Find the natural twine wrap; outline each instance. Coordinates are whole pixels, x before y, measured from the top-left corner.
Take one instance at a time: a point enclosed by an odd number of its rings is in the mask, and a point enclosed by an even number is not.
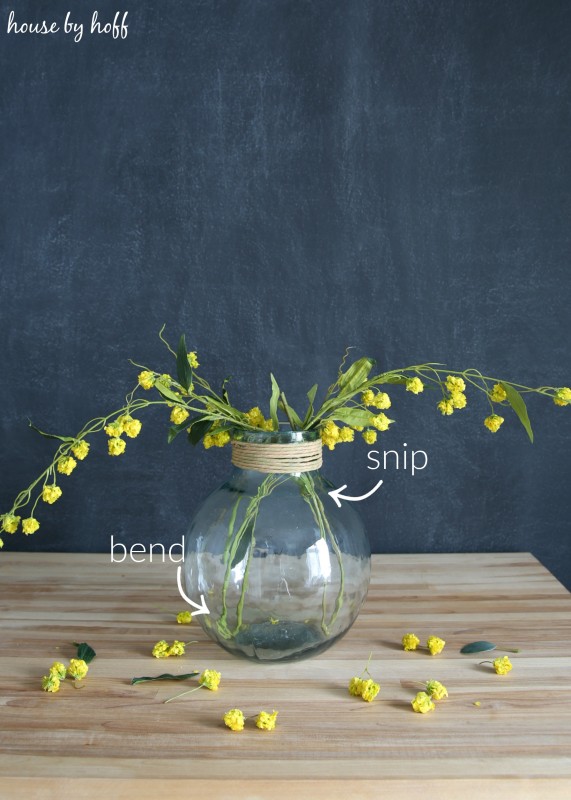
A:
[[[322,440],[284,444],[273,443],[267,444],[238,441],[232,441],[232,463],[236,466],[243,469],[254,470],[265,473],[301,473],[319,469],[322,465]]]

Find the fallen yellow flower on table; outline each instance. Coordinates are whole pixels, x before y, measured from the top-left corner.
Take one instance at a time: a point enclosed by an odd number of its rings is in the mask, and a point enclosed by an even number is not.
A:
[[[430,636],[427,641],[426,645],[430,652],[431,656],[437,655],[442,652],[446,643],[445,640],[435,636]]]
[[[42,689],[47,692],[56,693],[60,688],[60,680],[55,673],[50,672],[49,675],[43,676],[42,679]]]
[[[448,692],[446,688],[443,684],[438,681],[431,680],[426,682],[426,693],[434,700],[440,701],[448,697]]]
[[[82,680],[87,674],[89,668],[85,661],[81,659],[71,659],[67,671],[68,676],[77,680]]]
[[[504,675],[510,672],[514,668],[508,656],[496,658],[492,663],[495,670],[496,674],[500,675]]]
[[[402,644],[405,651],[412,651],[416,650],[420,642],[420,640],[415,634],[411,633],[406,633],[402,638]]]
[[[234,731],[241,731],[244,729],[245,719],[243,712],[239,709],[231,709],[224,714],[223,719],[224,722],[227,727]]]
[[[199,678],[199,684],[212,691],[216,691],[218,690],[221,678],[221,673],[214,670],[207,670],[209,669],[203,671]]]
[[[412,707],[415,712],[424,714],[435,709],[435,705],[431,698],[427,693],[423,691],[424,692],[418,692],[414,699],[411,702]]]
[[[192,620],[192,615],[190,611],[186,610],[178,613],[176,618],[178,624],[191,624]]]
[[[271,714],[262,710],[257,716],[256,719],[256,726],[260,729],[269,731],[275,729],[278,712],[274,710]]]

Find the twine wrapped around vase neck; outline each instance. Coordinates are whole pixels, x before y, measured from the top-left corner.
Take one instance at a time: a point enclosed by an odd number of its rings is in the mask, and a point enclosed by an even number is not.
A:
[[[319,469],[322,465],[322,441],[318,439],[314,441],[305,441],[287,444],[272,443],[268,444],[239,441],[232,441],[232,463],[239,468],[267,473],[301,473]]]

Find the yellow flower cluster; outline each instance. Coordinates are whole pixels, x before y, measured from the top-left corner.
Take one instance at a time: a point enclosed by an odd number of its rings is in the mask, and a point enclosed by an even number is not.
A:
[[[223,719],[224,722],[227,727],[234,731],[243,731],[245,724],[245,718],[243,713],[240,709],[234,708],[236,709],[231,709],[224,714]]]
[[[555,404],[559,406],[566,406],[571,404],[571,389],[567,387],[563,387],[558,389],[553,399]]]
[[[336,445],[342,443],[350,442],[354,441],[354,432],[353,428],[347,426],[340,428],[333,420],[328,420],[321,429],[320,434],[321,440],[324,446],[326,446],[333,451]]]
[[[64,475],[69,476],[73,471],[77,465],[77,461],[73,457],[69,456],[64,457],[60,458],[57,464],[57,471]]]
[[[116,437],[111,437],[108,442],[108,452],[110,456],[118,456],[122,455],[125,451],[126,447],[126,442],[122,438]]]
[[[178,624],[190,624],[192,621],[192,615],[190,611],[186,610],[178,613],[176,619]]]
[[[245,422],[249,425],[266,431],[270,431],[274,430],[274,425],[272,419],[266,419],[259,408],[260,407],[255,407],[244,413]]]
[[[175,406],[172,410],[170,416],[170,421],[175,424],[178,425],[182,424],[189,416],[189,414],[187,410],[179,406]]]
[[[87,455],[88,455],[90,446],[89,443],[84,440],[81,440],[74,444],[71,449],[73,453],[78,460],[84,460]]]
[[[446,643],[444,640],[438,637],[432,635],[427,638],[426,646],[432,656],[437,655],[443,650]],[[413,633],[407,633],[402,638],[402,643],[404,651],[412,651],[416,650],[421,640]]]
[[[213,446],[218,447],[224,447],[230,440],[230,434],[226,431],[222,431],[216,434],[206,434],[203,439],[203,445],[206,450]]]
[[[136,438],[140,433],[142,426],[140,420],[132,418],[128,413],[120,416],[117,421],[122,428],[122,431],[130,438]]]
[[[407,391],[416,394],[422,393],[424,390],[424,383],[417,377],[407,379],[405,387]]]
[[[376,408],[380,410],[388,410],[391,406],[391,400],[388,394],[382,392],[378,393],[375,393],[371,390],[367,390],[361,394],[361,402],[366,406]]]
[[[218,690],[221,678],[221,673],[214,670],[205,669],[202,673],[199,678],[199,684],[212,691],[216,691]]]
[[[412,707],[415,712],[424,714],[429,712],[435,709],[435,705],[431,697],[426,692],[422,691],[417,693],[415,697],[411,702]]]
[[[379,431],[383,432],[388,430],[390,424],[395,421],[390,419],[382,412],[378,415],[372,416],[370,420],[370,424]]]
[[[171,656],[179,656],[185,654],[185,643],[177,640],[173,641],[172,645],[170,645],[164,640],[159,640],[154,646],[152,650],[152,655],[156,658],[167,658]]]
[[[493,433],[497,432],[503,423],[504,422],[504,418],[496,414],[492,414],[485,419],[484,422],[485,427]]]
[[[372,680],[374,679],[365,679],[357,677],[353,677],[349,683],[349,694],[353,696],[358,696],[367,702],[372,702],[380,691],[380,685]]]
[[[195,369],[199,367],[200,366],[198,360],[197,355],[198,354],[194,351],[188,353],[188,361],[191,368]]]
[[[117,419],[105,426],[104,431],[110,438],[108,442],[108,453],[112,456],[120,456],[125,452],[126,446],[126,442],[120,437],[124,434],[130,438],[136,438],[140,433],[142,426],[141,420],[135,419],[128,414],[125,414],[118,417]]]
[[[277,719],[278,711],[273,710],[273,712],[271,713],[265,711],[261,711],[256,718],[256,727],[262,730],[266,730],[270,731],[275,729]]]
[[[378,435],[376,431],[370,430],[365,430],[362,434],[364,441],[368,444],[374,444],[377,440]]]
[[[504,388],[500,383],[495,383],[492,390],[493,391],[489,392],[489,397],[492,402],[500,403],[503,402],[507,399],[507,394]]]
[[[412,633],[406,633],[402,638],[402,644],[405,651],[415,651],[420,643],[420,639],[416,635]]]
[[[11,514],[4,514],[2,520],[2,530],[6,532],[11,534],[16,532],[18,528],[20,523],[21,517]]]
[[[60,662],[54,662],[50,668],[48,675],[42,676],[42,689],[47,692],[54,693],[59,691],[61,681],[65,680],[66,676],[78,681],[83,679],[87,674],[89,668],[86,662],[81,659],[71,659],[67,669],[64,664]]]
[[[448,697],[448,692],[445,686],[438,681],[432,680],[426,682],[426,693],[434,700],[439,701],[444,699]]]
[[[150,390],[154,386],[155,382],[155,376],[153,372],[145,370],[141,372],[138,376],[138,382],[141,387],[145,390]]]
[[[57,485],[54,484],[50,485],[44,485],[42,492],[42,500],[48,504],[52,504],[56,502],[62,494],[62,490]]]
[[[512,670],[513,666],[508,656],[496,658],[493,662],[493,666],[496,674],[500,675],[504,675],[508,673]]]
[[[463,379],[455,376],[448,375],[445,382],[445,387],[448,393],[437,405],[438,410],[444,415],[451,415],[455,410],[459,410],[465,408],[467,404],[467,398],[464,392],[466,387]]]
[[[40,528],[40,523],[34,517],[30,517],[22,520],[22,530],[25,535],[29,535],[34,533]]]

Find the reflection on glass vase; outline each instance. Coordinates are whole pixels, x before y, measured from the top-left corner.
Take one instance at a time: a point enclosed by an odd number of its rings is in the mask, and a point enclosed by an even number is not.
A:
[[[208,635],[230,653],[261,662],[284,662],[310,657],[327,649],[352,626],[366,597],[370,575],[370,548],[359,514],[348,502],[338,508],[327,492],[335,488],[320,475],[321,443],[317,431],[240,432],[232,443],[234,468],[229,479],[208,497],[192,521],[187,539],[184,569],[188,596],[204,595],[211,614],[196,617]]]

